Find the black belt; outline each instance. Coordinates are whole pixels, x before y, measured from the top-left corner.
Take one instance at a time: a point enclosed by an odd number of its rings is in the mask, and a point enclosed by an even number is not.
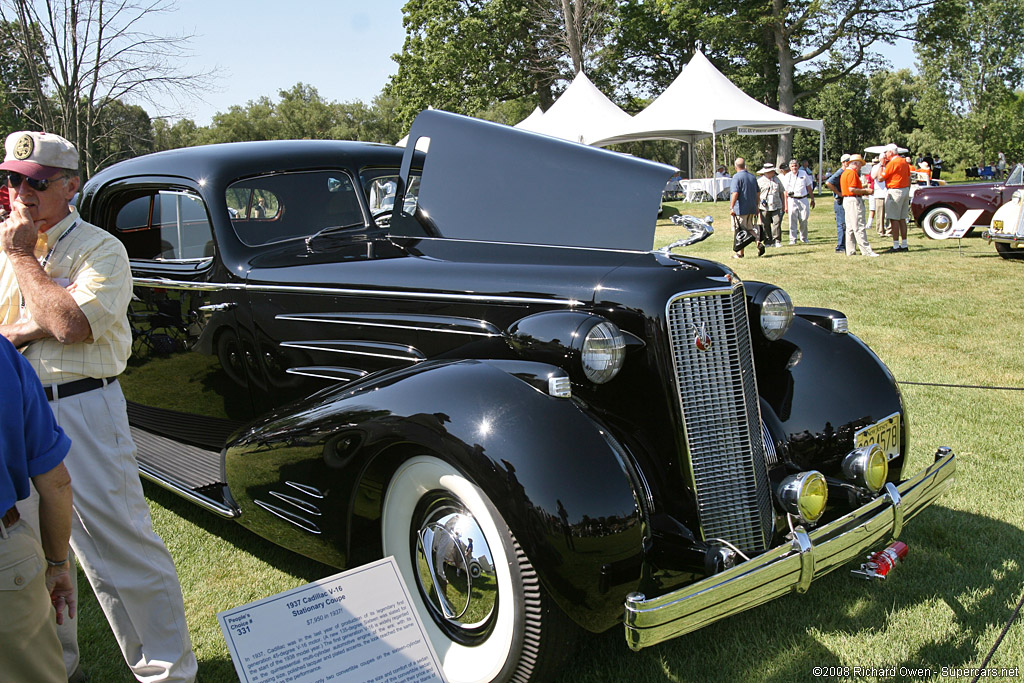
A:
[[[52,401],[56,399],[66,398],[96,389],[104,387],[117,381],[117,377],[112,377],[108,378],[87,378],[73,381],[57,385],[44,385],[45,394],[48,401]],[[54,390],[56,388],[56,397]]]
[[[14,506],[6,512],[2,518],[2,525],[4,528],[8,528],[20,520],[20,514],[16,506]]]

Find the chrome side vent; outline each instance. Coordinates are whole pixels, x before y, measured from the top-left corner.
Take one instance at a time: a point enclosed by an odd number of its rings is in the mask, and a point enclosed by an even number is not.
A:
[[[749,554],[764,552],[772,535],[774,515],[771,501],[744,291],[741,285],[733,287],[681,293],[669,300],[667,314],[677,388],[684,421],[684,434],[704,538],[724,538]]]

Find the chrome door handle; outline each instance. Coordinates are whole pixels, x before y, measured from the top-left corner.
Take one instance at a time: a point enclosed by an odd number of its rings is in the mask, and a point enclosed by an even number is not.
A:
[[[221,312],[230,310],[235,308],[238,304],[231,302],[224,303],[203,305],[199,307],[199,310],[203,312]]]

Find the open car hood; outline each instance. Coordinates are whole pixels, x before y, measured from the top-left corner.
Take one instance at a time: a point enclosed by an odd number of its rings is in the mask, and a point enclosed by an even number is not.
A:
[[[427,110],[418,115],[411,129],[402,166],[403,188],[407,187],[414,152],[420,138],[429,138],[429,147],[423,167],[415,216],[405,213],[405,202],[396,197],[390,232],[395,236],[432,237],[514,243],[590,247],[650,251],[653,241],[661,193],[674,167],[438,110]]]

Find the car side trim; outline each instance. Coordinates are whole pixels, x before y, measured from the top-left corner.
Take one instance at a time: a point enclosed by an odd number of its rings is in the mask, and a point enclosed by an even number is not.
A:
[[[436,292],[416,292],[389,290],[359,289],[276,285],[257,285],[242,283],[222,283],[182,281],[159,278],[134,278],[134,285],[198,291],[217,291],[228,290],[258,292],[272,292],[394,298],[503,303],[525,303],[559,305],[574,307],[581,306],[586,303],[575,299],[528,297],[508,295],[460,294]]]

